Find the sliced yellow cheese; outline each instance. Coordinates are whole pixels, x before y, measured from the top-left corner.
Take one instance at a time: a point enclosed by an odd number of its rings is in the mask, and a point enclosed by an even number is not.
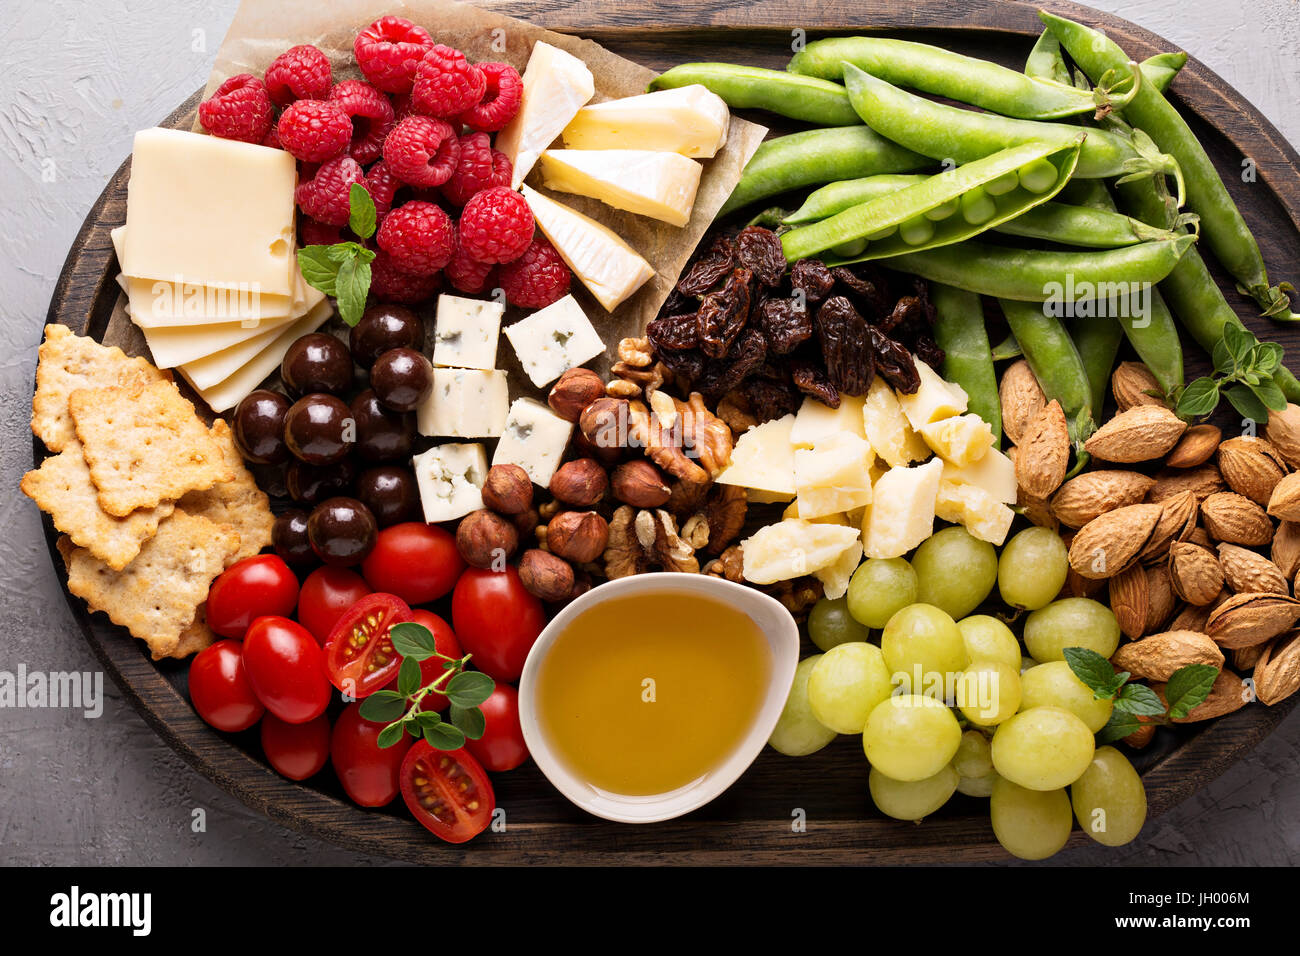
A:
[[[595,198],[615,208],[646,216],[680,227],[689,222],[703,168],[700,163],[675,153],[635,149],[589,150],[545,150],[540,158],[544,184],[548,189]]]
[[[674,152],[692,158],[711,158],[726,144],[730,120],[729,108],[721,98],[701,85],[691,85],[589,105],[580,110],[562,133],[564,145],[571,149],[617,149],[631,144],[640,149]]]
[[[864,431],[877,455],[892,467],[906,466],[914,461],[920,461],[930,457],[931,453],[928,447],[913,431],[902,411],[899,400],[894,391],[881,377],[877,377],[870,387],[863,406]]]
[[[810,397],[804,399],[796,415],[795,425],[791,433],[791,442],[798,448],[811,447],[821,439],[842,433],[846,433],[866,438],[863,410],[865,402],[865,397],[841,396],[839,408],[833,409]]]
[[[791,502],[795,495],[794,491],[786,492],[772,492],[753,489],[746,489],[746,497],[748,502],[754,504],[777,504]]]
[[[812,448],[794,450],[795,483],[799,518],[809,518],[844,513],[871,503],[872,493],[869,469],[874,456],[871,447],[866,440],[850,433],[846,432],[820,439]]]
[[[936,504],[944,462],[936,458],[926,463],[912,468],[895,467],[881,477],[873,490],[873,502],[866,515],[863,528],[864,552],[867,557],[899,558],[932,535]]]
[[[857,541],[858,529],[837,524],[815,523],[797,519],[781,521],[761,528],[740,544],[743,559],[742,572],[745,579],[757,584],[770,584],[814,573],[839,560]]]
[[[750,490],[751,499],[754,493],[773,495],[772,501],[787,501],[796,494],[794,452],[790,436],[796,417],[791,414],[752,428],[740,437],[733,450],[730,464],[716,479],[718,483],[743,487]]]
[[[968,407],[968,396],[959,385],[945,381],[925,362],[913,359],[920,379],[920,385],[916,392],[909,394],[898,393],[899,404],[913,429],[919,431],[921,427],[932,422],[964,413]]]
[[[936,497],[935,512],[939,519],[963,525],[975,537],[998,546],[1004,543],[1016,513],[1006,504],[976,485],[942,480]]]
[[[534,45],[522,78],[522,100],[517,114],[496,136],[494,146],[508,157],[513,164],[512,187],[518,188],[543,152],[556,138],[594,94],[594,80],[591,72],[582,60],[548,43],[538,41]]]
[[[920,436],[933,451],[946,461],[958,466],[973,464],[983,458],[995,443],[991,426],[979,416],[973,413],[938,420],[922,426],[919,431]]]
[[[945,464],[942,480],[973,485],[990,494],[995,500],[1008,504],[1016,504],[1018,488],[1013,461],[997,449],[990,449],[978,462],[962,466]]]

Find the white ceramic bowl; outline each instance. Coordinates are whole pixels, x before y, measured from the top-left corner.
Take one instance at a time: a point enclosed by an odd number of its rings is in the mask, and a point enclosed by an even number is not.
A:
[[[800,638],[798,628],[789,612],[776,600],[756,590],[715,577],[680,573],[650,573],[618,579],[598,586],[565,607],[545,628],[529,652],[519,686],[519,706],[523,735],[533,759],[552,784],[574,804],[598,817],[624,823],[650,823],[675,818],[708,803],[734,783],[756,758],[770,736],[784,706],[798,660]],[[539,725],[536,710],[536,684],[539,670],[559,634],[581,613],[603,602],[647,592],[693,594],[720,600],[744,612],[757,624],[769,643],[772,664],[768,687],[756,719],[740,744],[720,765],[684,787],[659,795],[629,796],[601,791],[570,772],[558,757]]]

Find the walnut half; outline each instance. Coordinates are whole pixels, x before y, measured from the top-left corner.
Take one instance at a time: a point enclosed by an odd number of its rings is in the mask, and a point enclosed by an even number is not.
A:
[[[608,579],[612,580],[658,569],[672,572],[699,573],[700,567],[692,546],[679,535],[676,520],[664,509],[640,510],[625,505],[617,508],[609,523],[609,539],[604,555],[605,572]]]

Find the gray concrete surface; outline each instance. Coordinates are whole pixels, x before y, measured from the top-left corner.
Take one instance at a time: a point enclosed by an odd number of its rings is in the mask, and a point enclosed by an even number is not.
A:
[[[133,132],[162,118],[204,81],[236,1],[169,3],[161,0],[25,0],[8,4],[0,34],[4,80],[0,87],[0,356],[0,556],[0,670],[84,671],[97,667],[66,609],[43,543],[37,511],[16,489],[30,461],[29,402],[41,325],[64,255],[90,205],[129,150]],[[157,738],[108,681],[103,715],[93,720],[66,709],[0,709],[0,864],[371,864],[381,862],[302,837],[257,815],[192,771]],[[1147,828],[1140,841],[1119,850],[1082,849],[1058,856],[1055,863],[1161,865],[1300,864],[1300,783],[1295,776],[1300,748],[1300,714],[1294,715],[1260,748],[1208,788]],[[1206,0],[1099,0],[1093,4],[1146,26],[1194,53],[1252,100],[1294,142],[1300,142],[1300,75],[1292,55],[1300,45],[1298,0],[1254,0],[1248,4]],[[207,833],[190,833],[191,811],[206,810]]]

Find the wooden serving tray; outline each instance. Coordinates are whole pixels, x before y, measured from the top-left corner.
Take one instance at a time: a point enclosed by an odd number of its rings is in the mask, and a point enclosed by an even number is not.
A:
[[[620,825],[589,817],[565,801],[531,764],[493,778],[499,805],[506,813],[505,832],[486,832],[465,846],[442,844],[411,819],[401,802],[380,811],[361,810],[348,800],[328,770],[306,786],[283,779],[264,763],[254,730],[236,737],[216,732],[195,715],[186,697],[186,663],[152,663],[141,644],[69,595],[68,602],[95,654],[149,724],[198,771],[247,804],[288,827],[357,850],[427,864],[902,863],[1009,859],[993,839],[986,802],[959,796],[921,826],[885,819],[872,807],[867,788],[868,767],[858,740],[845,736],[811,758],[785,758],[768,749],[728,793],[681,820],[646,826]],[[1040,30],[1035,5],[1007,0],[713,0],[643,0],[637,3],[480,0],[480,5],[597,41],[624,56],[660,70],[685,61],[717,60],[783,68],[797,29],[811,39],[828,33],[872,32],[931,42],[1019,67]],[[1260,113],[1220,78],[1192,58],[1173,85],[1173,94],[1228,182],[1278,279],[1296,278],[1300,262],[1300,155]],[[1268,709],[1257,702],[1220,721],[1162,732],[1134,761],[1143,772],[1152,817],[1163,813],[1220,774],[1280,724],[1297,699]],[[51,303],[48,320],[102,338],[118,294],[109,230],[124,222],[129,159],[109,182],[72,245]],[[1100,27],[1138,60],[1177,47],[1128,22],[1072,3],[1047,2],[1048,9]],[[1220,273],[1228,297],[1257,336],[1282,343],[1299,371],[1300,329],[1264,321]],[[162,123],[189,129],[198,100],[197,92]],[[1208,359],[1189,342],[1187,380],[1208,371]],[[1246,185],[1240,178],[1243,156],[1255,161],[1259,181]],[[51,558],[63,576],[52,525],[45,519]],[[780,119],[753,117],[780,131]],[[1225,432],[1236,432],[1238,423],[1225,415]],[[1089,842],[1077,829],[1070,846]],[[45,451],[34,441],[37,462]]]

